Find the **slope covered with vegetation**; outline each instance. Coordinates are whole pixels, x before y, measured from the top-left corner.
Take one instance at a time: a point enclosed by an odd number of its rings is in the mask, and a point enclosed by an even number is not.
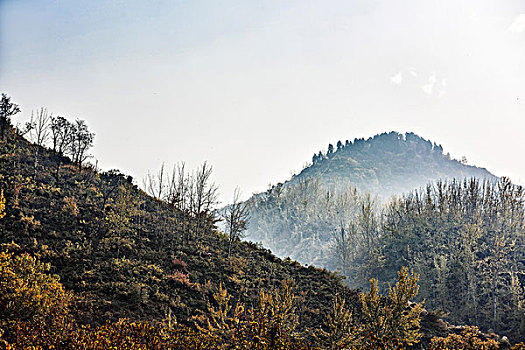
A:
[[[332,247],[341,224],[356,217],[360,211],[362,202],[367,200],[367,205],[374,205],[371,197],[364,197],[355,189],[349,186],[347,191],[337,191],[323,186],[318,179],[299,180],[295,185],[284,186],[278,185],[264,193],[256,195],[248,201],[250,219],[246,239],[261,242],[263,246],[270,248],[273,253],[282,257],[288,256],[301,262],[307,264],[325,267],[333,270],[338,266],[332,251]]]
[[[312,164],[292,179],[291,183],[308,178],[318,178],[322,184],[337,188],[351,184],[362,192],[381,196],[386,199],[395,194],[400,195],[426,185],[437,180],[460,179],[474,177],[481,179],[495,180],[495,176],[483,168],[467,165],[465,157],[460,161],[451,158],[449,154],[444,154],[442,146],[427,140],[413,133],[402,134],[395,132],[389,132],[376,135],[367,139],[356,139],[352,142],[348,140],[344,143],[339,140],[335,147],[330,144],[326,153],[320,152],[312,157]]]
[[[474,179],[435,183],[382,205],[368,195],[361,195],[355,190],[341,193],[321,186],[317,181],[308,180],[292,186],[272,190],[250,203],[252,215],[252,225],[256,225],[266,243],[279,254],[290,254],[303,262],[319,264],[344,275],[348,285],[354,288],[366,288],[369,277],[376,277],[383,287],[393,282],[399,267],[408,266],[422,275],[420,296],[429,308],[445,311],[447,321],[479,325],[484,331],[493,330],[522,341],[525,333],[525,303],[523,286],[525,282],[525,193],[522,187],[514,185],[504,177],[495,183]]]
[[[438,183],[394,201],[385,209],[380,223],[371,230],[369,246],[360,249],[364,251],[360,255],[353,245],[340,245],[339,250],[350,256],[361,255],[357,260],[342,262],[341,269],[347,271],[347,275],[359,278],[359,274],[377,277],[384,285],[395,278],[395,269],[401,266],[408,266],[421,274],[420,298],[425,298],[427,307],[443,310],[451,322],[479,325],[483,330],[491,330],[515,340],[525,341],[525,218],[525,191],[521,186],[513,185],[508,179],[504,178],[495,183],[483,182],[474,179],[457,182]],[[352,230],[346,230],[350,237]]]
[[[507,178],[498,179],[485,170],[468,166],[443,155],[441,147],[410,134],[389,133],[380,135],[366,141],[359,140],[344,147],[340,143],[337,151],[314,157],[314,164],[288,182],[274,186],[266,192],[255,195],[248,201],[251,219],[246,239],[261,242],[279,256],[289,256],[304,263],[328,268],[345,276],[347,284],[353,288],[366,288],[369,277],[376,277],[383,288],[395,280],[396,272],[403,266],[409,266],[422,275],[420,296],[430,308],[444,310],[447,321],[479,325],[484,331],[493,330],[523,341],[525,315],[524,300],[525,266],[525,200],[523,188],[512,184]],[[378,189],[398,188],[402,178],[406,178],[404,186],[416,186],[411,181],[416,178],[417,188],[389,201],[362,191],[368,189],[378,194]],[[386,187],[369,177],[356,176],[356,169],[363,169],[362,164],[367,164],[376,174],[387,171]],[[358,168],[345,165],[353,159],[361,164]],[[460,179],[437,180],[456,176]],[[421,181],[436,180],[426,185]]]
[[[285,280],[294,280],[306,305],[301,316],[305,325],[319,324],[334,292],[343,289],[339,278],[324,270],[302,267],[294,261],[277,259],[268,251],[250,243],[239,243],[228,257],[228,238],[214,228],[212,214],[203,212],[200,220],[146,194],[132,183],[132,179],[117,172],[98,173],[91,168],[82,168],[82,172],[65,158],[59,160],[64,164],[57,173],[58,155],[16,136],[1,144],[3,150],[0,159],[0,179],[6,202],[5,216],[0,222],[0,243],[13,244],[12,252],[29,252],[43,261],[52,263],[54,273],[58,274],[67,289],[73,291],[79,300],[77,304],[81,317],[98,323],[125,317],[137,320],[159,320],[171,317],[183,322],[206,312],[206,302],[221,282],[237,298],[249,304],[257,299],[259,290],[277,288]],[[37,152],[40,156],[37,164],[34,156]]]
[[[467,165],[444,154],[441,146],[426,140],[412,133],[402,134],[391,132],[377,135],[367,140],[358,139],[344,143],[339,141],[336,149],[330,144],[327,152],[314,155],[312,164],[286,182],[272,186],[268,191],[254,195],[248,202],[250,211],[250,224],[246,233],[246,238],[255,242],[260,242],[280,257],[288,256],[303,263],[334,269],[336,265],[331,249],[342,225],[350,221],[355,222],[359,216],[368,217],[370,211],[389,199],[391,195],[399,195],[424,187],[430,182],[469,178],[493,181],[498,179],[485,169]]]
[[[168,196],[151,197],[135,185],[132,178],[115,171],[102,173],[85,162],[94,137],[83,120],[71,123],[64,118],[51,118],[52,147],[47,147],[37,120],[23,128],[11,126],[10,119],[17,112],[3,94],[0,112],[0,121],[3,127],[0,142],[0,349],[225,349],[248,348],[252,349],[363,348],[391,349],[408,347],[425,348],[433,341],[437,349],[451,341],[465,342],[468,336],[495,347],[506,345],[496,336],[489,338],[472,328],[467,335],[449,339],[455,332],[434,313],[423,311],[421,303],[411,303],[418,293],[418,275],[405,268],[400,268],[395,286],[386,289],[373,279],[367,293],[360,293],[345,286],[341,276],[313,267],[304,267],[290,259],[282,260],[255,244],[234,239],[217,230],[213,196],[214,187],[208,183],[210,169],[205,164],[190,176],[178,171],[181,181],[173,181]],[[20,135],[31,131],[34,142],[29,142]],[[150,181],[151,189],[160,182]],[[389,291],[381,297],[379,290]]]

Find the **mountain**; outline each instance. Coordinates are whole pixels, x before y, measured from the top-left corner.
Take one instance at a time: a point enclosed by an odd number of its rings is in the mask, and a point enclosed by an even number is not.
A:
[[[405,266],[421,274],[420,296],[431,309],[440,309],[447,315],[445,320],[458,324],[476,324],[486,331],[490,330],[506,335],[513,341],[525,341],[525,296],[525,190],[506,178],[499,179],[485,170],[456,161],[444,154],[441,147],[413,134],[388,133],[338,146],[335,152],[331,146],[326,154],[315,155],[313,164],[287,182],[273,186],[268,191],[254,195],[247,203],[250,213],[250,224],[247,239],[261,242],[279,256],[289,256],[306,264],[312,264],[342,273],[351,288],[367,288],[370,276],[376,278],[382,289],[394,285],[398,269]],[[398,192],[392,199],[383,196]]]
[[[455,178],[460,179],[474,177],[481,179],[496,180],[495,176],[485,169],[467,165],[465,160],[461,161],[451,159],[449,154],[444,154],[442,146],[427,140],[413,133],[402,134],[393,132],[379,134],[367,139],[360,138],[353,141],[338,142],[335,148],[330,144],[326,153],[321,153],[313,155],[313,163],[303,170],[289,182],[292,184],[307,178],[318,178],[322,184],[331,187],[340,188],[349,184],[366,193],[376,194],[386,199],[395,194],[400,195],[426,185],[426,183]]]
[[[412,133],[401,134],[396,132],[388,132],[370,138],[337,143],[335,148],[330,144],[326,153],[320,152],[314,155],[312,164],[286,182],[275,185],[264,193],[255,194],[248,202],[250,210],[250,224],[246,234],[248,240],[259,242],[279,256],[284,257],[288,256],[303,263],[334,269],[336,265],[331,250],[335,242],[335,237],[340,230],[342,225],[355,220],[363,205],[372,209],[387,201],[393,195],[400,195],[425,186],[429,183],[453,179],[476,178],[493,182],[498,178],[485,169],[469,165],[451,158],[448,154],[444,154],[441,146]]]

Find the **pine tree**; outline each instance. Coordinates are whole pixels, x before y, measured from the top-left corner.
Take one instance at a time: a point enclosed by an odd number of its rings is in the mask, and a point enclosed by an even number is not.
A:
[[[324,329],[320,329],[316,337],[324,343],[327,349],[332,350],[348,348],[355,343],[356,339],[355,335],[356,333],[356,329],[353,323],[352,313],[345,307],[345,299],[340,295],[336,295],[333,300],[331,305],[331,309],[324,324]]]
[[[420,326],[420,315],[422,311],[422,303],[412,303],[411,300],[417,296],[419,288],[418,284],[419,276],[413,272],[409,273],[407,268],[403,267],[398,273],[398,280],[395,286],[389,288],[388,297],[383,297],[379,294],[379,290],[377,284],[377,280],[371,279],[369,292],[365,294],[360,294],[360,300],[362,308],[362,325],[360,331],[360,345],[366,347],[375,346],[381,348],[394,348],[404,345],[412,345],[420,341],[421,335],[419,332]]]
[[[19,106],[11,101],[11,97],[4,93],[2,93],[0,103],[0,134],[1,140],[4,140],[5,134],[6,129],[10,126],[11,122],[11,117],[21,112]]]

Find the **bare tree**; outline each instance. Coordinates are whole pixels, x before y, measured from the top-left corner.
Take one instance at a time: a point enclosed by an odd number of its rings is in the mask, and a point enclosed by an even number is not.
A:
[[[162,163],[159,171],[155,174],[150,173],[149,170],[143,181],[143,188],[146,193],[158,200],[156,204],[160,210],[163,206],[163,203],[160,201],[168,202],[169,192],[168,194],[169,186],[169,180],[167,171],[165,169],[165,165],[166,164]],[[156,232],[162,240],[163,244],[164,244],[169,232],[169,219],[168,215],[162,215],[157,226]]]
[[[21,112],[19,106],[11,101],[11,97],[4,93],[2,93],[0,103],[0,135],[2,140],[4,140],[6,128],[10,125],[11,121],[11,117]]]
[[[197,216],[202,214],[211,213],[218,203],[218,187],[215,183],[211,182],[212,167],[205,162],[202,165],[193,176],[194,180],[193,186],[192,207],[193,214]]]
[[[150,195],[159,200],[163,201],[193,220],[184,220],[184,234],[186,242],[189,242],[192,227],[194,228],[195,238],[199,238],[199,233],[205,228],[207,223],[214,222],[216,205],[218,204],[218,187],[211,180],[212,168],[205,161],[202,166],[196,171],[191,173],[187,172],[184,163],[175,164],[170,176],[166,171],[164,163],[156,174],[148,173],[143,181],[143,190]]]
[[[42,107],[35,112],[32,112],[31,117],[31,121],[32,127],[29,133],[31,141],[40,146],[45,146],[50,136],[50,122],[52,118],[47,109]]]
[[[188,213],[190,208],[189,204],[190,202],[189,198],[190,194],[190,185],[192,182],[190,178],[190,174],[186,173],[185,166],[185,162],[177,163],[173,168],[171,176],[168,180],[166,197],[166,201],[175,208],[179,210],[184,213]]]
[[[202,165],[191,178],[192,180],[190,184],[191,192],[190,201],[191,209],[191,213],[196,220],[196,225],[195,234],[197,239],[207,219],[213,219],[213,213],[217,204],[219,204],[218,197],[218,187],[215,183],[211,182],[212,167],[207,164],[205,161]]]
[[[50,134],[50,124],[51,116],[46,108],[42,107],[36,111],[36,113],[32,110],[30,122],[26,124],[26,129],[29,129],[29,136],[31,141],[36,144],[35,150],[34,165],[34,177],[36,178],[38,168],[39,160],[40,149],[45,146],[49,138]]]
[[[341,221],[338,228],[333,233],[333,252],[338,263],[338,267],[345,276],[350,276],[350,268],[352,259],[355,252],[358,248],[359,244],[357,237],[357,227],[355,223],[351,221],[347,224]]]
[[[183,237],[187,244],[189,243],[191,232],[191,228],[194,227],[197,232],[201,218],[194,215],[193,207],[194,203],[196,177],[195,173],[186,172],[186,167],[184,162],[180,162],[174,166],[171,175],[168,179],[167,190],[165,198],[166,202],[179,212],[186,216],[180,223],[181,223],[183,231]],[[188,220],[191,216],[194,220]]]
[[[223,214],[223,218],[225,221],[228,234],[229,241],[228,248],[228,256],[232,255],[231,254],[232,247],[234,243],[244,237],[244,232],[247,228],[248,221],[249,217],[249,213],[247,203],[240,200],[241,191],[237,187],[234,192],[233,201],[231,205],[227,206]]]
[[[152,174],[148,171],[146,177],[143,181],[143,187],[146,192],[155,198],[161,200],[165,200],[166,185],[167,187],[166,180],[167,176],[165,170],[165,165],[163,162],[160,169],[157,174]]]

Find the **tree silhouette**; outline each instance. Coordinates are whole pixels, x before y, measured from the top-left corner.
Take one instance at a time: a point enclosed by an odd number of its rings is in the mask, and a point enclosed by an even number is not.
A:
[[[243,234],[247,227],[248,220],[249,214],[247,203],[240,200],[240,192],[239,188],[235,188],[234,194],[233,203],[227,207],[223,217],[225,221],[228,233],[229,242],[228,249],[228,256],[231,256],[231,252],[233,244],[237,241],[243,238]]]
[[[11,117],[21,112],[19,106],[11,101],[11,97],[4,93],[2,95],[0,102],[0,136],[3,141],[5,137],[5,132],[6,128],[10,125],[11,121]]]
[[[334,151],[334,148],[332,144],[330,144],[328,145],[327,156],[328,156],[332,155]]]
[[[70,147],[70,152],[73,159],[73,162],[77,164],[79,171],[81,171],[82,165],[89,157],[88,151],[93,145],[94,138],[95,134],[89,131],[88,127],[84,120],[76,120],[74,126],[71,144]]]

